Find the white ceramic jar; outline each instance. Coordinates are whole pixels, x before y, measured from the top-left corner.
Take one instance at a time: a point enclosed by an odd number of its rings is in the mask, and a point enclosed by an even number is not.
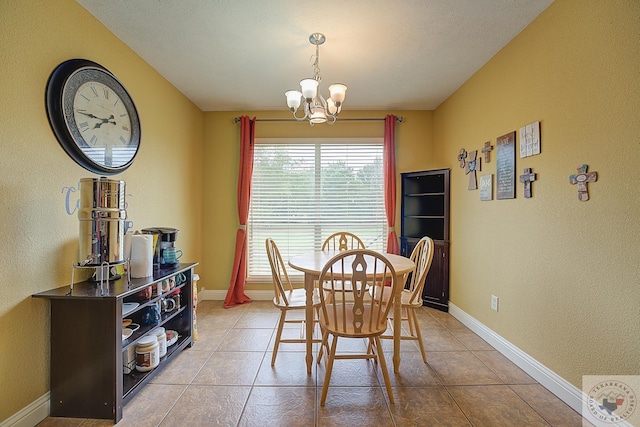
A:
[[[148,335],[141,338],[136,345],[136,370],[140,372],[146,372],[151,370],[158,366],[160,357],[159,354],[159,347],[157,339],[155,335]]]
[[[159,351],[159,357],[163,357],[166,355],[167,351],[167,342],[165,328],[163,327],[159,327],[155,329],[154,329],[150,335],[154,335],[156,338],[158,343]]]

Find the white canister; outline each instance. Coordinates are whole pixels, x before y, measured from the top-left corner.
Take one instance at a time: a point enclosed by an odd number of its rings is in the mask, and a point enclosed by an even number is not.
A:
[[[155,335],[156,338],[158,343],[159,351],[159,357],[163,357],[166,355],[167,349],[167,342],[165,328],[163,327],[158,327],[152,331],[151,335]]]
[[[151,370],[158,366],[160,357],[159,354],[159,347],[157,339],[155,335],[141,337],[136,346],[136,370],[142,372],[146,372]]]
[[[135,369],[136,361],[135,346],[131,346],[123,351],[123,373],[128,374]]]

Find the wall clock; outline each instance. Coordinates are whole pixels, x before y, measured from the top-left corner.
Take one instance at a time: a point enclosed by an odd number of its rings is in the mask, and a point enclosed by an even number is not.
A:
[[[89,171],[100,174],[111,175],[124,171],[131,165],[139,149],[141,133],[139,117],[135,106],[129,94],[116,77],[100,64],[84,59],[71,59],[58,65],[49,78],[46,90],[46,105],[49,122],[56,137],[62,147],[73,160]]]

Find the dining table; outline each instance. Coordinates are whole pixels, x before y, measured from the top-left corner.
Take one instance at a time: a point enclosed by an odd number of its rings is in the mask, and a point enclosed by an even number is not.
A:
[[[306,291],[305,326],[306,362],[308,375],[310,374],[313,361],[313,352],[312,348],[314,324],[314,319],[312,297],[315,284],[319,279],[322,270],[329,260],[339,253],[339,251],[326,251],[316,250],[291,257],[288,262],[289,266],[304,273],[304,287]],[[393,334],[394,350],[393,359],[394,373],[398,373],[400,364],[401,305],[401,295],[405,277],[415,269],[415,265],[413,261],[403,256],[380,252],[383,256],[387,258],[395,270],[397,283],[393,306]],[[366,269],[373,271],[374,264],[369,264]]]

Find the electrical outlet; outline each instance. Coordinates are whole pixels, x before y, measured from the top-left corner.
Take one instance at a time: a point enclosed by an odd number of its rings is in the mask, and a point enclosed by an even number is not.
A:
[[[498,297],[494,295],[492,295],[491,298],[491,309],[497,312],[498,310]]]

